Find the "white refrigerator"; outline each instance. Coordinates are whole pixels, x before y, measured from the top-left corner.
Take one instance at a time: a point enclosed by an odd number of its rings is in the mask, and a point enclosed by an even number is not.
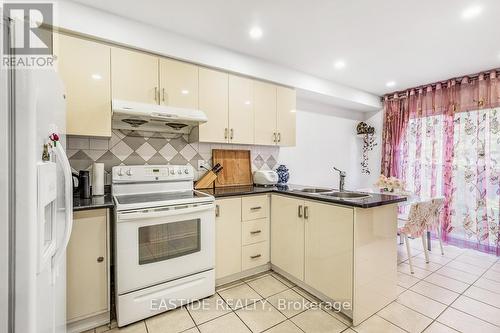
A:
[[[55,70],[51,69],[22,69],[10,70],[2,69],[2,85],[8,88],[3,90],[2,97],[7,99],[5,104],[8,122],[7,133],[2,132],[2,138],[7,140],[8,163],[2,171],[7,181],[8,191],[4,193],[8,198],[8,258],[9,276],[7,276],[8,300],[8,328],[10,332],[29,333],[57,333],[66,332],[66,250],[71,233],[72,223],[72,179],[70,165],[65,153],[65,103],[63,85]],[[60,140],[55,146],[48,137],[53,133],[58,134]],[[45,144],[52,144],[48,148],[49,157],[43,160]]]

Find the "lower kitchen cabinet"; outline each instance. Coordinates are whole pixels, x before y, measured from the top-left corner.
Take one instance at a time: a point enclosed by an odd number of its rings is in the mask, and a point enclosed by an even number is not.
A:
[[[304,282],[309,286],[319,291],[328,297],[337,301],[352,301],[353,265],[353,209],[309,201],[304,202],[305,239]]]
[[[216,279],[224,277],[241,272],[241,232],[242,228],[241,219],[241,197],[232,198],[216,200],[216,260],[215,269]]]
[[[67,251],[67,323],[86,321],[79,328],[86,329],[101,325],[109,321],[109,262],[108,225],[109,213],[107,208],[74,212],[73,229]],[[93,322],[92,317],[100,315],[97,321]]]
[[[342,301],[352,301],[353,243],[353,209],[277,195],[272,195],[271,222],[271,263],[288,274],[303,282],[331,299]]]
[[[225,283],[237,278],[239,273],[249,273],[244,271],[252,269],[258,270],[269,263],[269,195],[256,195],[251,196],[238,197],[216,200],[216,265],[215,269],[216,279],[219,279],[219,283]]]
[[[304,280],[304,223],[303,214],[304,200],[276,195],[272,195],[271,202],[271,263],[296,278],[302,281]]]

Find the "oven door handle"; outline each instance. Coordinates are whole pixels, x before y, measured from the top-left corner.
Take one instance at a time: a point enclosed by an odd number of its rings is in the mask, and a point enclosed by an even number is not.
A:
[[[163,208],[147,209],[138,211],[126,212],[121,212],[117,214],[117,222],[131,221],[131,220],[155,218],[161,217],[172,216],[183,214],[187,214],[197,212],[213,209],[215,209],[215,205],[212,203],[208,204],[203,204],[195,206],[189,205],[171,206],[173,207]]]

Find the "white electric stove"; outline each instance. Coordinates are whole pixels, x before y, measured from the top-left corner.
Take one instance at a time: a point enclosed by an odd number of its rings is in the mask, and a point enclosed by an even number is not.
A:
[[[194,172],[192,166],[168,165],[160,166],[117,166],[112,169],[112,192],[115,204],[115,279],[117,314],[118,325],[122,326],[208,296],[215,293],[215,210],[214,197],[193,189]]]

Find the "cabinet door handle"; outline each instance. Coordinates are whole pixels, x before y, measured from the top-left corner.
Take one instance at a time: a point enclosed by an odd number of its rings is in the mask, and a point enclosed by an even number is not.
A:
[[[255,210],[259,210],[263,208],[261,206],[257,206],[255,207],[251,207],[250,210],[254,211]]]
[[[276,144],[277,140],[276,132],[273,132],[273,142],[275,142]]]
[[[308,206],[304,206],[304,218],[307,219],[309,218],[309,208]]]
[[[100,263],[104,261],[104,257],[103,256],[99,256],[97,259],[97,262]]]
[[[220,216],[220,209],[219,205],[216,205],[215,208],[215,216],[218,217]]]
[[[250,256],[251,259],[256,259],[262,256],[260,255],[262,254],[258,254],[256,255]]]
[[[281,142],[281,134],[282,133],[278,132],[278,137],[277,141],[280,142]]]
[[[234,137],[234,130],[235,129],[231,128],[230,133],[230,139],[232,140]]]
[[[301,205],[299,205],[298,208],[298,217],[302,218],[303,216],[302,210],[303,206]]]
[[[227,139],[228,137],[228,128],[225,128],[224,131],[224,138]]]
[[[259,230],[255,230],[257,231],[252,231],[249,233],[253,235],[261,233],[263,231]]]
[[[159,103],[158,92],[158,87],[155,87],[154,90],[154,98],[156,103]]]
[[[165,95],[166,97],[165,88],[162,88],[162,100],[164,103],[166,99]]]

